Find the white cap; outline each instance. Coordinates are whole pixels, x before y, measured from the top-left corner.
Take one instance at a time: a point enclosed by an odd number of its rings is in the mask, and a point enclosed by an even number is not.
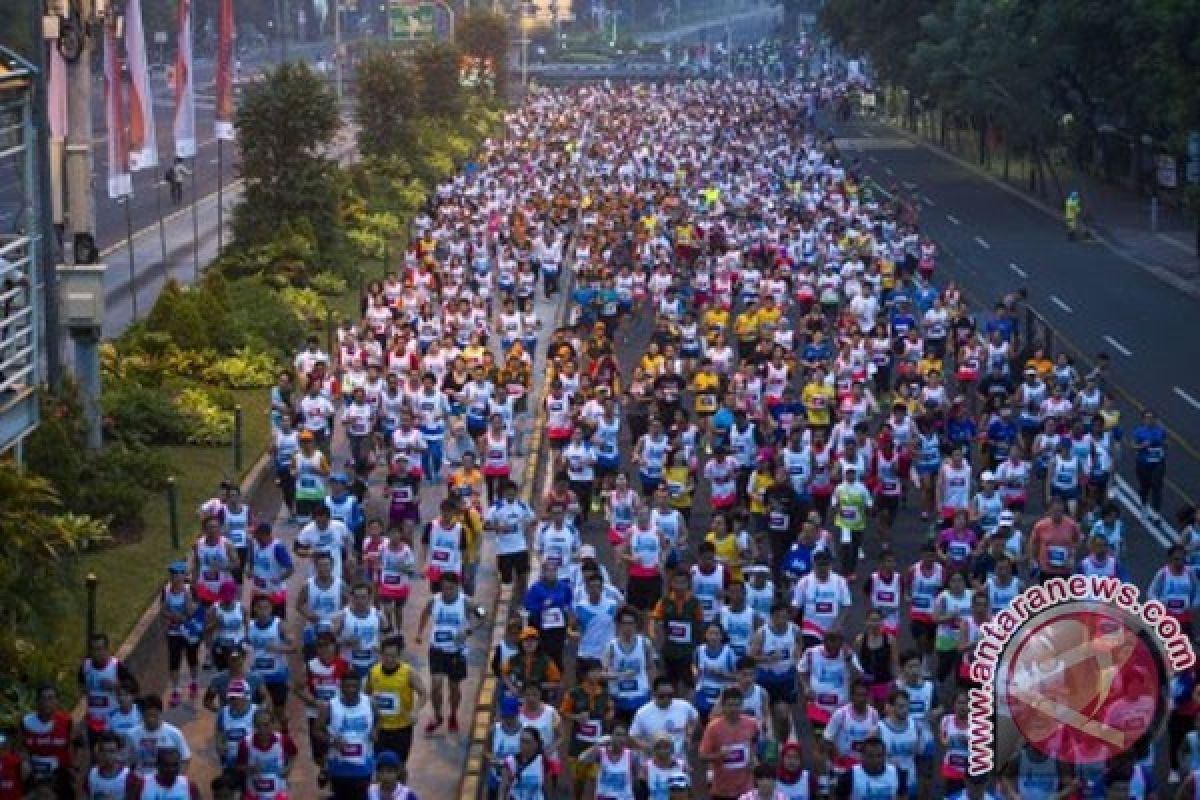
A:
[[[998,524],[1002,526],[1009,525],[1013,525],[1015,522],[1015,513],[1009,510],[1005,510],[1000,513],[998,519]]]
[[[993,472],[989,470],[985,470],[980,477],[981,481],[995,481],[995,476]]]
[[[581,546],[579,553],[581,559],[593,559],[597,558],[597,552],[595,546],[589,544]]]

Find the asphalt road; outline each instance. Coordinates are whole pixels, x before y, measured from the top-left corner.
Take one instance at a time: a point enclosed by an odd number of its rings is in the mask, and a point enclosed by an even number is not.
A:
[[[859,119],[837,127],[840,147],[861,159],[864,172],[882,186],[901,190],[920,199],[920,225],[939,245],[939,272],[960,284],[977,303],[990,303],[1021,286],[1029,290],[1029,304],[1053,325],[1067,349],[1091,358],[1103,351],[1111,357],[1110,381],[1124,400],[1123,424],[1128,432],[1137,419],[1137,406],[1153,408],[1174,433],[1168,473],[1171,481],[1164,510],[1170,515],[1200,484],[1200,454],[1194,443],[1200,442],[1200,376],[1187,367],[1200,359],[1200,342],[1191,323],[1200,305],[1099,243],[1067,241],[1063,225],[1013,192],[985,179],[969,169],[875,121]]]

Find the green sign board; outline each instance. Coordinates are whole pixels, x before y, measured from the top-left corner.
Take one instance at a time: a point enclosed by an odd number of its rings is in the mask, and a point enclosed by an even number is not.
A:
[[[429,40],[434,37],[435,25],[435,8],[433,4],[407,2],[392,0],[389,13],[389,37],[392,41],[413,42]]]

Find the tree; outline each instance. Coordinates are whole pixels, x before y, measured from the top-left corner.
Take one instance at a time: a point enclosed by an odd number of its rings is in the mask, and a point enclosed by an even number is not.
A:
[[[320,253],[327,258],[340,244],[337,165],[327,154],[339,123],[336,101],[331,90],[304,63],[286,63],[268,75],[264,82],[247,87],[234,119],[242,155],[239,169],[245,183],[243,196],[233,213],[233,241],[237,248],[246,249],[269,244],[284,224],[311,225]]]
[[[441,43],[429,43],[416,50],[414,60],[420,80],[420,110],[429,116],[443,118],[458,118],[462,111],[462,95],[460,79],[460,54],[456,46]]]
[[[510,43],[509,23],[505,17],[483,9],[475,9],[468,12],[455,23],[455,41],[464,56],[491,64],[492,72],[490,96],[497,98],[504,98],[507,92],[508,62]]]
[[[70,615],[80,613],[72,605],[80,586],[76,557],[86,548],[108,538],[103,523],[88,517],[65,513],[59,495],[45,478],[21,472],[10,462],[0,463],[0,629],[6,631],[0,642],[0,678],[20,677],[27,666],[27,657],[38,650],[34,643],[49,641],[60,623]]]
[[[414,140],[413,121],[417,115],[420,87],[416,71],[396,52],[381,50],[372,52],[357,68],[355,82],[356,104],[354,114],[359,129],[357,137],[359,151],[366,158],[384,159],[404,154],[411,148]]]

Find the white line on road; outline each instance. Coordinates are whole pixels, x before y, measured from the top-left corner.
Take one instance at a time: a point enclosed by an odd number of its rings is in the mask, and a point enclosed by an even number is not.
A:
[[[954,215],[947,214],[946,217],[947,220],[956,226],[961,224],[960,220],[953,216]]]
[[[1200,400],[1198,400],[1190,394],[1181,388],[1176,386],[1174,389],[1174,393],[1190,405],[1196,410],[1200,410]]]
[[[931,207],[935,207],[936,204],[932,198],[927,195],[923,197],[924,202]]]
[[[1050,300],[1063,311],[1067,313],[1073,313],[1073,309],[1056,295],[1051,295]]]
[[[868,138],[872,138],[875,136],[874,135],[871,131],[867,130],[863,130],[862,133],[863,136]]]
[[[1110,345],[1124,356],[1129,357],[1132,355],[1132,351],[1110,335],[1106,335],[1102,338]]]
[[[987,249],[991,249],[990,244],[986,240],[979,236],[975,236],[975,240],[982,248]]]
[[[1126,479],[1119,475],[1115,475],[1113,481],[1113,489],[1112,494],[1126,509],[1163,547],[1168,547],[1180,541],[1180,536],[1173,526],[1161,518],[1156,521],[1150,519],[1143,509],[1136,492]]]
[[[878,161],[877,157],[873,156],[868,156],[869,160],[873,163],[878,163]]]
[[[1022,278],[1026,278],[1029,276],[1027,274],[1021,267],[1014,263],[1009,263],[1009,269]]]

